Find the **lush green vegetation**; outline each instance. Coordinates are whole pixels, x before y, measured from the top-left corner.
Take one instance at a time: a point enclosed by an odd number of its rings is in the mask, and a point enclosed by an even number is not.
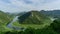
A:
[[[37,11],[30,11],[32,12],[27,12],[27,13],[19,17],[19,22],[17,21],[13,23],[13,26],[16,26],[24,28],[30,27],[40,29],[45,27],[46,26],[50,26],[50,25],[52,22],[48,17],[44,15]]]
[[[47,27],[45,25],[45,28],[39,29],[37,29],[29,27],[23,31],[13,31],[15,30],[11,31],[9,31],[2,33],[5,34],[60,34],[60,29],[58,28],[60,28],[59,24],[60,26],[59,20],[55,20],[51,25]]]
[[[50,26],[51,23],[47,23],[41,24],[21,24],[17,21],[13,23],[13,27],[14,26],[18,27],[16,26],[25,28],[29,27],[36,28],[38,29],[45,28],[46,25],[46,27]],[[50,20],[50,22],[51,22],[51,21]]]
[[[50,28],[39,29],[29,28],[28,28],[24,31],[9,31],[2,33],[5,34],[58,34],[58,33],[54,31],[54,30]]]
[[[53,21],[53,22],[46,16],[38,12],[30,12],[23,15],[19,17],[19,21],[14,22],[13,25],[14,26],[16,26],[23,29],[21,30],[19,30],[11,29],[7,27],[6,27],[8,23],[9,25],[9,23],[13,18],[14,17],[1,11],[0,12],[0,34],[60,34],[60,18],[56,20]]]
[[[58,19],[54,21],[51,25],[51,26],[53,29],[55,31],[59,33],[60,33],[60,19]]]
[[[27,12],[27,13],[19,17],[19,20],[20,24],[40,24],[47,23],[51,23],[51,20],[46,16],[37,11],[30,11],[32,12]]]
[[[0,25],[5,25],[10,21],[12,20],[12,16],[1,11],[0,12]]]
[[[3,32],[10,30],[10,29],[5,26],[14,18],[12,16],[8,14],[3,12],[4,11],[0,11],[0,33]]]

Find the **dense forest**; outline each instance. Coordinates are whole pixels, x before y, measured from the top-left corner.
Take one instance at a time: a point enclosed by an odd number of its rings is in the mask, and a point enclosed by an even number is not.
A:
[[[59,28],[60,24],[60,21],[58,20],[54,20],[54,22],[49,26],[42,29],[36,29],[29,27],[25,30],[23,31],[13,31],[15,30],[11,31],[4,32],[2,33],[1,31],[1,34],[60,34],[60,26]]]

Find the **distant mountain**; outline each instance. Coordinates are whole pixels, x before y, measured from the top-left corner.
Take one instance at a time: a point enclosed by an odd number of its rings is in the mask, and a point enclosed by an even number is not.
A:
[[[47,11],[41,10],[40,12],[48,16],[51,16],[56,18],[60,18],[60,10],[55,10]]]
[[[41,13],[37,11],[31,11],[29,12],[28,12],[19,17],[19,22],[22,24],[39,24],[47,22],[47,24],[50,19],[48,17]]]

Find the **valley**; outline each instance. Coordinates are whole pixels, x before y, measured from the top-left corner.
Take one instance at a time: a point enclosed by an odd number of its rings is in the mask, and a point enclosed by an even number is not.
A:
[[[44,14],[38,11],[29,11],[31,12],[26,12],[26,13],[19,15],[19,14],[12,16],[14,15],[3,13],[5,12],[0,12],[0,17],[1,15],[0,20],[0,25],[1,23],[0,28],[0,33],[3,33],[5,30],[6,33],[10,31],[10,33],[16,31],[18,31],[15,33],[22,31],[24,33],[23,31],[26,31],[26,29],[31,30],[31,29],[38,30],[39,28],[39,32],[42,31],[41,33],[45,30],[47,29],[47,32],[51,33],[55,34],[53,33],[58,33],[58,31],[55,32],[54,28],[52,27],[55,27],[56,28],[54,24],[55,24],[54,21],[57,20],[56,27],[57,26],[59,26],[57,24],[60,24],[58,19],[60,18],[55,18],[52,16],[53,17],[49,16],[47,16],[44,12]],[[17,17],[17,15],[18,15],[18,16]],[[3,22],[3,23],[2,24],[2,22]],[[53,25],[52,26],[52,24],[53,24]],[[57,27],[57,28],[58,28],[59,27]],[[51,31],[50,32],[50,30],[51,30]],[[54,32],[51,32],[52,31]],[[46,32],[45,31],[45,33],[46,33]]]

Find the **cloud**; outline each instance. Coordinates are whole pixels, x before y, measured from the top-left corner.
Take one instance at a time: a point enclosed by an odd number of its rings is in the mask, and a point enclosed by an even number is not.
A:
[[[6,12],[19,12],[32,10],[51,10],[56,9],[60,9],[60,1],[59,3],[60,0],[0,0],[0,10],[2,10]]]

